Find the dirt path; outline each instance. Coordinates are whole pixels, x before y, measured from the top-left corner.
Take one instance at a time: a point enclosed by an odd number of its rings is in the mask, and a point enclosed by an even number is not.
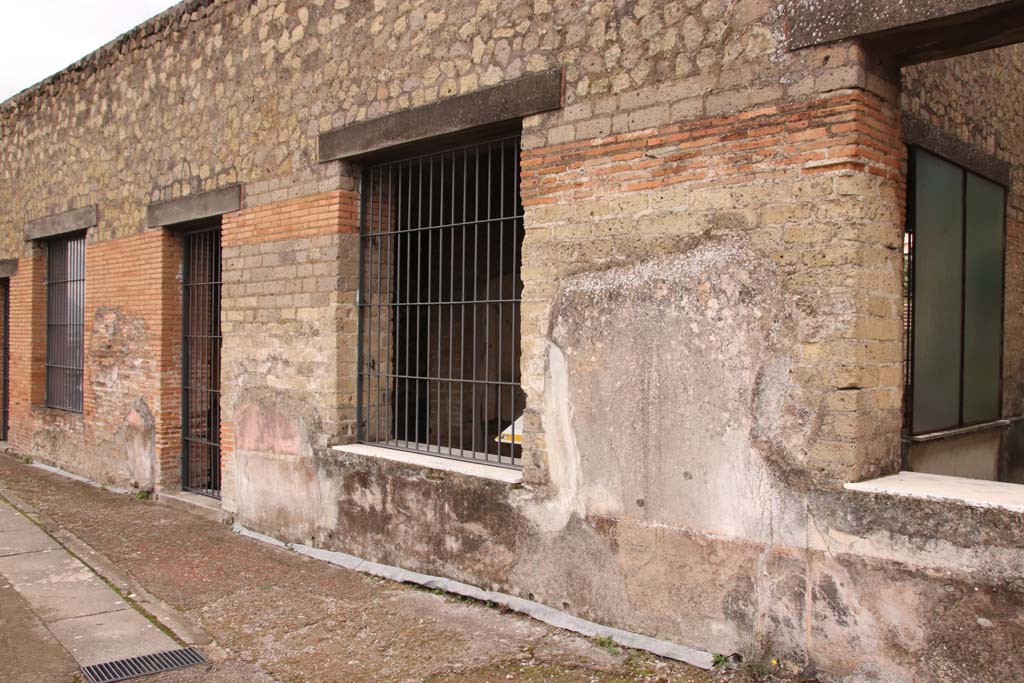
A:
[[[670,683],[710,683],[714,681],[756,681],[750,672],[708,672],[643,654],[607,647],[514,614],[355,573],[234,534],[228,527],[180,511],[86,485],[27,465],[11,457],[0,455],[0,484],[130,574],[149,591],[198,623],[228,656],[215,664],[146,679],[162,683],[193,681],[212,683],[247,681],[381,683],[385,682],[476,683],[516,680],[531,683],[617,683],[627,681]]]

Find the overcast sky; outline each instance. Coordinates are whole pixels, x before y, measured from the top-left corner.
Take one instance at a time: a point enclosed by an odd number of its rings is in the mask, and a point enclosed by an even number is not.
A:
[[[61,70],[114,38],[175,4],[177,0],[0,0],[0,102]]]

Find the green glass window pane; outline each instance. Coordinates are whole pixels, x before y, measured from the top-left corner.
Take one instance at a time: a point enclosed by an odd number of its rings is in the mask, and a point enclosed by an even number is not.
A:
[[[963,418],[965,425],[999,418],[1002,335],[1004,191],[1002,187],[968,172],[966,194],[966,238],[964,300],[964,331]]]
[[[920,434],[959,425],[962,280],[963,171],[959,167],[920,150],[915,150],[914,205],[914,228],[915,250],[914,268],[913,431]]]

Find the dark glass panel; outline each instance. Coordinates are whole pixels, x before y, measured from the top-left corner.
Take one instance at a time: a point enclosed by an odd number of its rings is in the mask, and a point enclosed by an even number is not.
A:
[[[966,191],[966,245],[964,297],[965,301],[963,418],[965,425],[998,418],[1000,406],[1003,287],[1003,250],[1004,192],[1003,187],[968,172]]]
[[[962,289],[961,272],[962,266],[963,172],[959,167],[927,153],[916,150],[914,184],[915,276],[913,398],[913,432],[920,433],[956,426],[959,422],[960,392],[961,315]]]

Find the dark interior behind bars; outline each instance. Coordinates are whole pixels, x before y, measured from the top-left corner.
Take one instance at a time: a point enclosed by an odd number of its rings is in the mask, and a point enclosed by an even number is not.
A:
[[[520,358],[521,246],[524,233],[519,188],[519,137],[515,136],[369,167],[364,176],[362,224],[362,262],[360,356],[360,441],[437,455],[515,466],[519,465],[521,428],[513,423],[522,415],[525,395],[520,387]]]

